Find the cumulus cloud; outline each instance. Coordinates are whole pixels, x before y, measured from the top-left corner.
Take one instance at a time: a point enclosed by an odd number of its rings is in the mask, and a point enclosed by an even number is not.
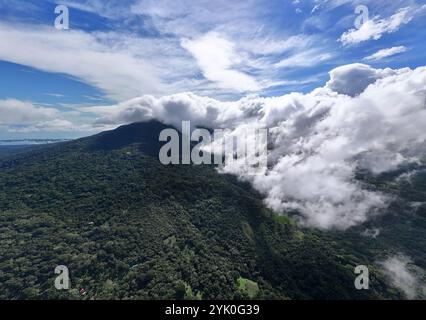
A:
[[[393,33],[397,31],[404,25],[409,23],[418,12],[418,8],[413,8],[408,7],[399,9],[396,13],[389,17],[381,19],[377,17],[368,20],[358,29],[351,29],[342,34],[340,38],[341,42],[346,45],[351,44],[355,44],[370,40],[377,40],[381,38],[384,34],[389,33]]]
[[[231,134],[238,136],[244,126],[269,129],[269,144],[268,167],[262,174],[248,175],[243,165],[224,166],[221,170],[238,176],[248,181],[265,196],[265,202],[270,208],[283,213],[290,211],[298,213],[301,223],[325,229],[333,228],[344,229],[363,223],[388,205],[390,199],[385,195],[367,188],[354,178],[358,169],[365,169],[377,174],[395,169],[404,163],[417,161],[425,155],[426,128],[426,66],[412,70],[408,68],[396,70],[388,69],[374,69],[366,65],[354,64],[335,69],[330,72],[330,80],[324,87],[318,88],[307,94],[293,93],[278,97],[263,98],[256,96],[248,96],[238,101],[224,102],[187,93],[156,98],[145,96],[114,106],[90,108],[84,110],[101,114],[96,125],[119,124],[154,119],[179,128],[182,120],[190,120],[194,126],[230,129]]]
[[[423,281],[421,273],[421,269],[416,267],[412,262],[411,259],[403,255],[399,255],[397,256],[393,256],[380,263],[383,269],[385,274],[389,279],[393,286],[399,289],[405,294],[408,299],[424,298],[426,291],[426,285]]]
[[[393,56],[397,54],[406,52],[408,49],[404,46],[396,46],[398,47],[394,47],[380,50],[377,52],[371,55],[364,58],[364,60],[371,61],[377,61],[382,59],[385,58]]]
[[[348,95],[353,97],[363,92],[371,84],[376,82],[377,80],[395,73],[395,71],[388,69],[383,70],[381,69],[374,69],[367,65],[358,63],[356,64],[347,65],[336,68],[330,72],[330,80],[326,86],[336,93]]]

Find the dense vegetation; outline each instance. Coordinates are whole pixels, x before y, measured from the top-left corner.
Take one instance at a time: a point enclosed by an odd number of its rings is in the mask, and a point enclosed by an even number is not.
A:
[[[39,146],[19,145],[9,145],[11,146],[4,145],[0,145],[0,158],[9,157],[13,155],[15,155],[28,151],[35,149]]]
[[[397,227],[406,238],[402,241],[392,238],[393,222],[389,222],[389,230],[383,243],[360,235],[357,230],[347,233],[325,233],[301,228],[290,218],[276,215],[263,206],[260,195],[231,176],[219,175],[211,166],[162,166],[158,160],[158,132],[163,126],[154,122],[127,126],[89,138],[49,146],[0,160],[0,299],[234,299],[245,298],[274,299],[335,299],[402,298],[401,293],[389,286],[375,265],[378,252],[387,253],[388,241],[396,245],[411,246],[413,254],[417,253],[419,266],[425,267],[424,245],[425,215],[423,210],[416,223],[417,232],[400,222]],[[369,265],[371,274],[370,290],[359,291],[354,288],[354,267],[360,264]],[[71,291],[60,291],[54,288],[54,268],[63,264],[70,269]],[[374,186],[379,187],[385,182],[375,181]]]

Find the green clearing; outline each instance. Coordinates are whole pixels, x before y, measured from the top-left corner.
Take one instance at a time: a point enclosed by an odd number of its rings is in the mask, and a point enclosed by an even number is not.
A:
[[[257,295],[259,291],[259,287],[257,283],[249,279],[248,279],[241,277],[238,280],[239,286],[239,290],[244,293],[248,295],[251,298],[255,298]]]

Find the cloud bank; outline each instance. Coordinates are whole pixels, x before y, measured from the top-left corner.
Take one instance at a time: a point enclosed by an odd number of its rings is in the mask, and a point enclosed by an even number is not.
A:
[[[269,143],[268,168],[262,175],[247,175],[246,168],[237,165],[225,166],[222,171],[234,174],[248,181],[265,196],[265,204],[278,212],[296,211],[305,225],[328,229],[332,228],[345,229],[363,223],[388,205],[389,200],[385,195],[368,189],[354,178],[358,169],[365,169],[377,174],[392,170],[405,163],[418,161],[425,155],[426,127],[426,66],[412,70],[408,68],[395,70],[389,69],[375,69],[362,63],[338,67],[330,72],[330,81],[323,87],[318,88],[307,94],[293,93],[278,97],[264,98],[256,96],[248,96],[238,101],[224,102],[190,93],[185,93],[157,98],[145,96],[117,105],[85,109],[103,115],[97,120],[96,125],[121,124],[154,119],[179,128],[182,120],[189,120],[195,125],[207,127],[232,129],[236,136],[244,126],[269,129]]]

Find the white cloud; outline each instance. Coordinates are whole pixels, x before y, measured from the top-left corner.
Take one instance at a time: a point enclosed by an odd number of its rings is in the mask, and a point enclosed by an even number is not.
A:
[[[393,256],[380,263],[383,268],[385,273],[388,277],[393,285],[399,289],[405,294],[408,299],[424,298],[424,294],[426,293],[426,284],[422,283],[420,272],[420,270],[413,265],[411,259],[402,255],[397,256]]]
[[[288,83],[287,75],[279,68],[292,69],[313,66],[330,59],[331,55],[323,39],[314,35],[300,33],[298,29],[293,31],[280,29],[264,17],[277,14],[273,7],[265,6],[263,2],[258,0],[238,1],[217,0],[213,2],[206,0],[195,1],[187,0],[174,1],[171,5],[169,1],[140,0],[132,8],[132,12],[139,15],[148,16],[152,21],[154,28],[162,34],[172,35],[179,39],[186,49],[188,49],[197,61],[204,76],[224,92],[224,87],[236,88],[235,91],[261,91],[280,83]],[[194,91],[187,87],[185,91]],[[214,62],[220,65],[215,67]],[[208,48],[210,52],[202,48]],[[280,66],[279,60],[283,60]]]
[[[30,124],[41,120],[52,119],[57,116],[59,112],[57,109],[49,108],[38,107],[29,102],[25,102],[14,99],[7,99],[5,100],[0,100],[0,110],[1,116],[0,121],[0,125]]]
[[[372,18],[368,20],[358,29],[351,29],[343,34],[340,39],[341,42],[346,45],[351,44],[355,44],[366,41],[371,40],[377,40],[381,38],[383,34],[388,33],[393,33],[399,30],[401,26],[409,23],[413,18],[417,11],[415,9],[408,7],[399,9],[394,15],[387,18],[380,19],[377,17]]]
[[[105,1],[97,0],[93,1],[57,0],[70,6],[71,11],[82,10],[110,19],[116,31],[83,31],[76,20],[71,19],[71,30],[57,31],[52,25],[20,24],[9,22],[0,22],[0,37],[9,40],[0,46],[0,59],[32,67],[43,71],[69,75],[97,88],[109,98],[118,102],[146,94],[159,96],[187,91],[195,92],[200,95],[214,96],[220,99],[240,97],[243,92],[270,92],[278,87],[290,87],[287,83],[300,80],[300,74],[293,73],[291,81],[289,72],[308,67],[330,60],[334,55],[328,53],[330,45],[320,37],[310,34],[302,34],[297,28],[281,29],[266,17],[277,15],[275,9],[258,0],[236,1],[218,0],[214,2],[206,0],[194,1],[188,0],[166,1],[141,0],[123,4],[118,0]]]
[[[180,128],[180,120],[190,120],[195,125],[231,129],[237,133],[245,125],[270,129],[270,142],[269,167],[265,175],[247,176],[245,168],[236,166],[225,166],[224,171],[237,175],[248,181],[265,196],[265,204],[279,212],[298,211],[301,221],[307,225],[325,229],[332,228],[345,229],[362,223],[388,205],[390,199],[383,194],[367,189],[354,178],[357,168],[365,168],[376,174],[392,170],[402,163],[417,161],[426,154],[426,107],[426,68],[391,70],[374,69],[365,65],[356,64],[340,67],[330,72],[331,79],[325,87],[317,89],[307,94],[293,93],[279,97],[265,98],[250,96],[234,102],[224,102],[187,93],[156,98],[147,95],[119,105],[84,109],[101,115],[96,124],[118,124],[155,119]]]
[[[55,3],[65,5],[70,8],[97,14],[97,15],[111,19],[117,19],[124,16],[124,15],[128,15],[129,8],[119,0],[107,0],[109,1],[101,0],[55,0]]]
[[[377,80],[396,73],[394,70],[388,69],[374,69],[367,65],[357,63],[355,64],[347,65],[336,68],[330,72],[330,81],[327,82],[326,87],[338,93],[348,95],[353,97],[360,94],[371,84],[376,82]]]
[[[182,37],[178,32],[173,36],[155,38],[149,37],[145,38],[126,33],[114,32],[86,32],[79,30],[58,31],[52,26],[6,23],[0,23],[0,37],[9,39],[0,46],[0,59],[6,61],[32,67],[43,71],[70,75],[101,90],[110,98],[117,101],[129,99],[145,94],[149,94],[158,96],[186,91],[191,91],[199,94],[219,97],[237,95],[247,91],[261,91],[278,84],[285,85],[289,82],[274,64],[277,57],[285,53],[295,64],[282,67],[297,67],[311,65],[322,61],[311,57],[318,55],[318,50],[314,52],[308,51],[317,45],[318,39],[312,36],[301,35],[291,36],[287,39],[279,37],[263,32],[254,38],[247,33],[239,38],[235,36],[236,30],[216,31],[202,33],[192,37]],[[301,50],[312,53],[300,56]]]
[[[290,52],[296,52],[304,50],[309,49],[318,45],[318,40],[316,36],[302,34],[298,34],[282,39],[264,35],[251,41],[243,41],[239,43],[239,47],[247,51],[257,55],[283,54]]]
[[[308,67],[312,66],[317,65],[323,62],[328,61],[333,57],[331,53],[323,53],[317,49],[309,49],[309,50],[292,55],[280,61],[274,65],[274,67],[283,69],[286,68]]]
[[[377,61],[382,59],[385,58],[393,56],[397,54],[406,52],[408,49],[404,46],[396,46],[398,47],[394,47],[380,50],[377,52],[369,56],[364,58],[364,60],[369,61]]]
[[[235,66],[241,63],[242,59],[236,52],[234,44],[228,40],[222,37],[217,32],[212,32],[194,40],[186,39],[182,40],[182,46],[192,54],[196,60],[205,77],[211,81],[215,82],[220,88],[242,91],[256,91],[261,88],[254,78],[243,72],[236,70]]]
[[[22,25],[0,23],[0,38],[7,39],[0,47],[0,59],[6,61],[24,65],[48,72],[69,74],[104,91],[110,98],[120,100],[127,99],[144,94],[163,94],[181,91],[180,82],[194,72],[194,68],[184,50],[180,48],[179,41],[164,41],[160,39],[137,38],[124,34],[111,32],[107,33],[99,32],[89,33],[74,30],[60,31],[48,26]],[[195,80],[190,88],[194,90],[198,87]],[[178,73],[180,76],[179,81],[175,79]]]
[[[0,111],[1,115],[0,122],[0,127],[6,128],[8,132],[27,132],[50,131],[50,132],[57,131],[69,131],[82,130],[77,127],[71,122],[61,118],[62,114],[56,109],[37,106],[32,103],[13,99],[7,99],[5,100],[0,100]],[[86,124],[86,129],[91,130]]]
[[[131,13],[145,16],[149,16],[155,29],[164,34],[173,34],[180,38],[193,38],[198,37],[212,30],[229,34],[232,29],[237,26],[240,32],[245,32],[250,21],[257,20],[261,11],[255,9],[261,9],[263,4],[257,0],[238,1],[218,0],[213,2],[208,0],[177,0],[171,2],[167,0],[140,0],[131,7]]]
[[[128,124],[134,122],[142,122],[152,119],[156,119],[164,123],[180,127],[182,119],[189,120],[195,125],[205,126],[218,125],[226,122],[235,121],[239,118],[244,119],[244,114],[242,109],[237,107],[231,102],[228,103],[205,97],[201,97],[191,93],[182,93],[158,98],[151,96],[145,96],[133,99],[114,106],[105,106],[80,108],[80,110],[86,112],[92,112],[103,116],[96,121],[96,125]]]

